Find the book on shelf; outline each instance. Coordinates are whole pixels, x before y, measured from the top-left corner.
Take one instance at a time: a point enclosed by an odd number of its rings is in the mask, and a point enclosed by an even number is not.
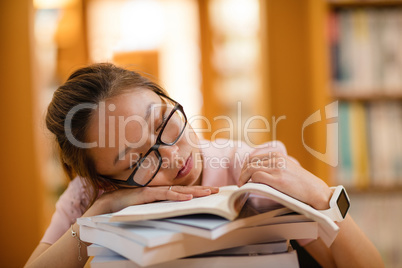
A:
[[[391,187],[401,185],[402,173],[402,122],[402,102],[393,101],[391,102],[378,102],[370,104],[369,112],[370,124],[369,130],[370,134],[371,160],[372,185],[382,187]]]
[[[316,239],[318,236],[318,226],[317,222],[298,222],[294,223],[288,223],[258,226],[252,227],[246,227],[235,230],[214,240],[184,234],[184,240],[169,243],[153,247],[148,247],[130,238],[111,232],[83,225],[80,226],[80,232],[81,240],[99,245],[107,248],[132,261],[141,266],[148,266],[161,263],[165,263],[174,260],[186,257],[218,250],[247,245],[294,239]]]
[[[289,250],[289,251],[280,253],[272,254],[246,255],[237,255],[215,256],[197,257],[183,258],[149,266],[151,268],[169,268],[186,267],[199,268],[203,267],[214,268],[229,267],[236,268],[251,267],[255,268],[262,267],[281,267],[291,268],[299,266],[296,250]],[[120,255],[114,255],[110,256],[95,256],[90,263],[92,268],[105,268],[112,267],[117,268],[121,267],[128,268],[139,268],[141,266]]]
[[[391,116],[389,118],[389,123],[391,127],[390,131],[391,135],[390,140],[393,141],[393,146],[391,146],[391,157],[390,155],[391,163],[391,168],[393,171],[392,177],[394,181],[393,185],[402,186],[402,102],[390,102],[389,107]]]
[[[387,108],[384,104],[380,103],[371,103],[369,112],[370,122],[370,126],[369,130],[371,134],[370,144],[372,148],[371,160],[372,160],[371,170],[372,186],[386,186],[389,182],[391,178],[390,153],[392,140],[391,142],[390,138],[391,138],[389,131],[390,127],[387,122],[388,122]]]
[[[402,92],[402,52],[400,49],[402,42],[402,36],[400,33],[400,26],[402,22],[402,8],[363,8],[347,8],[335,9],[331,11],[328,22],[329,42],[331,57],[332,78],[336,88],[340,90],[358,93],[369,93],[380,92],[388,94],[398,93]]]
[[[338,182],[346,187],[350,187],[360,189],[364,189],[368,187],[373,187],[390,188],[402,185],[402,102],[396,100],[392,101],[374,101],[369,103],[340,101],[339,112],[339,146],[340,158],[339,165],[336,172]]]
[[[353,186],[352,174],[353,166],[351,154],[351,146],[349,116],[349,106],[350,106],[348,102],[339,102],[339,154],[340,158],[338,167],[337,168],[337,181],[346,187]]]
[[[367,121],[366,114],[366,110],[364,104],[359,102],[354,102],[349,104],[350,112],[350,117],[349,121],[350,125],[350,139],[352,158],[353,167],[352,178],[356,187],[361,188],[365,188],[369,186],[369,159],[368,144],[366,127]]]

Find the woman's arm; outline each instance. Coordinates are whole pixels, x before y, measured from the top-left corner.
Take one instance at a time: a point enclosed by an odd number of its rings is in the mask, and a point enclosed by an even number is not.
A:
[[[179,201],[188,200],[194,197],[199,197],[218,192],[219,189],[215,187],[199,186],[175,186],[170,189],[164,185],[160,187],[146,187],[131,189],[122,189],[104,194],[84,213],[83,217],[93,216],[117,211],[127,206],[153,202],[163,200]],[[71,234],[71,228],[64,233],[65,234],[52,245],[40,243],[26,263],[26,267],[83,267],[88,259],[86,248],[86,244],[80,243],[78,239]],[[78,238],[80,237],[79,232],[79,226],[75,223],[72,227]]]
[[[319,239],[304,246],[304,248],[324,267],[367,267],[380,268],[385,266],[378,251],[367,237],[356,224],[350,215],[347,215],[344,221],[338,224],[340,228],[339,233],[330,248],[328,249],[323,242]],[[330,254],[325,254],[326,251]]]
[[[88,259],[86,247],[85,243],[80,243],[81,247],[78,246],[78,240],[71,236],[71,230],[68,230],[56,243],[52,245],[44,243],[40,243],[35,250],[29,259],[25,266],[26,267],[83,267]],[[79,226],[75,223],[73,226],[74,231],[76,231],[79,235]],[[82,258],[79,261],[79,255]]]
[[[245,164],[242,170],[239,181],[239,185],[243,185],[250,180],[254,182],[263,183],[271,186],[278,190],[314,207],[316,210],[324,210],[329,208],[329,201],[332,195],[332,191],[325,182],[306,170],[286,155],[277,153],[273,154],[264,154],[254,155],[249,163]],[[328,249],[320,239],[305,246],[305,249],[319,262],[325,267],[383,267],[384,265],[379,253],[371,242],[360,229],[349,215],[344,220],[338,224],[340,230],[332,245]]]

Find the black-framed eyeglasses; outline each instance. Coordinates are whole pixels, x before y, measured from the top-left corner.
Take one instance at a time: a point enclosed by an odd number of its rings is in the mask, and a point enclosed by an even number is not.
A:
[[[143,187],[148,185],[154,178],[160,169],[162,164],[162,158],[159,152],[159,148],[161,145],[168,146],[174,145],[181,137],[187,125],[187,118],[183,108],[180,104],[167,96],[163,96],[175,105],[160,127],[160,131],[156,139],[155,143],[147,152],[143,157],[138,160],[133,171],[126,181],[118,180],[101,176],[104,178],[117,184]]]

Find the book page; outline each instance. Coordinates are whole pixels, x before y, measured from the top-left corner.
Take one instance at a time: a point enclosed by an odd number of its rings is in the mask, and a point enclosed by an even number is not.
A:
[[[273,200],[294,211],[304,215],[310,219],[317,222],[320,227],[320,236],[324,243],[328,246],[330,246],[335,238],[339,230],[339,228],[330,218],[323,214],[318,211],[312,207],[277,190],[267,185],[258,183],[247,183],[240,188],[230,197],[234,199],[243,194],[243,192],[252,193],[268,197]]]
[[[217,215],[232,220],[236,218],[239,211],[236,211],[236,208],[228,205],[229,197],[230,195],[239,188],[235,185],[221,187],[218,193],[203,197],[195,198],[188,201],[166,201],[137,205],[128,207],[118,212],[112,214],[111,221],[134,221],[172,217],[193,214],[199,214],[204,213]]]

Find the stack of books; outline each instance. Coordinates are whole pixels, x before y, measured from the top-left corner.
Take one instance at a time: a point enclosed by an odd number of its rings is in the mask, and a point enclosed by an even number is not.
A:
[[[241,187],[233,186],[221,187],[219,193],[186,201],[176,202],[168,201],[132,206],[115,213],[78,219],[81,240],[92,243],[88,248],[88,255],[93,257],[90,267],[222,267],[226,266],[237,267],[251,266],[256,267],[268,264],[273,267],[298,267],[297,255],[288,244],[291,239],[316,239],[320,237],[328,247],[335,238],[339,229],[335,223],[315,209],[264,184],[248,183]]]

